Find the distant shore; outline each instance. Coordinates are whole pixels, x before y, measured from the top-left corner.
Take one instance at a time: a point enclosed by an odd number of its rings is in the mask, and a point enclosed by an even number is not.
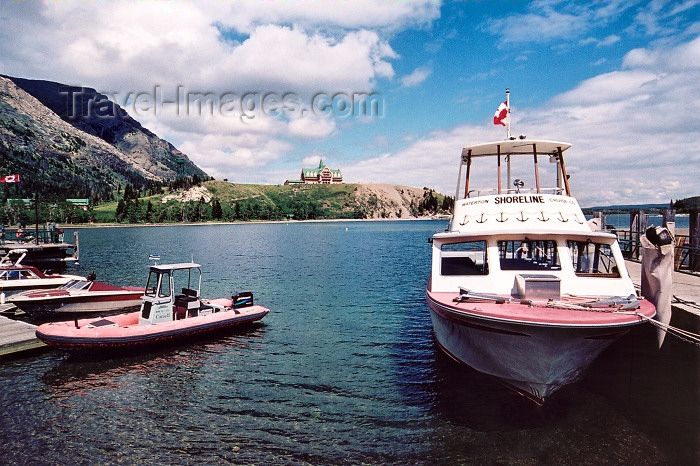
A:
[[[239,221],[218,221],[175,223],[93,223],[71,224],[61,224],[61,228],[81,229],[86,228],[104,228],[127,227],[157,227],[180,226],[228,225],[251,224],[271,224],[294,223],[320,223],[343,222],[384,222],[407,221],[444,220],[449,220],[451,216],[437,216],[430,216],[406,218],[385,218],[363,219],[332,219],[288,220],[261,220]],[[32,230],[28,226],[25,230]]]

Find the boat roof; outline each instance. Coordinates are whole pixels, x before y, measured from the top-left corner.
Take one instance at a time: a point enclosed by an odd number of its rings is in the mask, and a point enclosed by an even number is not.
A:
[[[202,265],[192,262],[187,263],[183,263],[165,264],[153,265],[150,267],[150,271],[165,272],[176,270],[198,268]]]
[[[536,147],[538,153],[547,153],[551,154],[558,153],[560,148],[562,152],[571,147],[570,143],[546,140],[513,139],[479,144],[463,148],[462,155],[464,157],[468,156],[475,157],[503,155],[533,155],[533,147]]]

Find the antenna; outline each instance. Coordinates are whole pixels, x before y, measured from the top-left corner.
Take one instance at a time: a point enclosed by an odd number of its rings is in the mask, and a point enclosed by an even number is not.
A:
[[[150,254],[148,258],[149,261],[154,261],[153,265],[159,265],[158,262],[159,262],[161,258],[159,254]]]

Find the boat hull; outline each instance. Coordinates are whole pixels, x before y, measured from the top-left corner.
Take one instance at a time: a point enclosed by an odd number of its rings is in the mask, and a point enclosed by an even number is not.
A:
[[[128,349],[136,349],[158,345],[170,344],[194,337],[205,335],[258,321],[270,312],[267,308],[255,305],[240,309],[230,310],[173,321],[149,325],[138,325],[140,311],[112,316],[106,319],[85,319],[74,322],[60,322],[41,324],[36,331],[37,337],[49,346],[68,351],[104,351]]]
[[[74,294],[58,295],[57,290],[47,290],[41,298],[39,293],[34,293],[34,297],[28,297],[13,295],[9,301],[31,316],[39,317],[98,314],[121,311],[137,308],[142,304],[143,289],[130,291],[108,292],[91,292],[80,294]]]
[[[628,332],[631,326],[641,323],[642,319],[633,315],[613,316],[609,319],[601,312],[594,316],[598,322],[589,321],[585,323],[510,320],[473,312],[439,300],[428,293],[428,303],[435,337],[441,350],[454,359],[484,373],[494,376],[540,404],[548,397],[563,386],[580,380],[591,363],[604,349]],[[654,314],[653,307],[645,303],[645,314]]]

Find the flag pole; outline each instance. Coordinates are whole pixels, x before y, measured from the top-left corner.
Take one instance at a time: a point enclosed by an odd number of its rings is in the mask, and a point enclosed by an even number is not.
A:
[[[506,97],[507,119],[507,140],[511,140],[511,134],[510,111],[510,92],[509,88],[506,88]],[[507,164],[507,189],[506,187],[507,193],[510,188],[511,184],[511,158],[509,154],[506,158]]]
[[[507,115],[507,140],[510,140],[511,136],[511,132],[510,113],[510,104],[509,100],[510,96],[510,92],[509,88],[506,88],[506,106],[508,114]]]

